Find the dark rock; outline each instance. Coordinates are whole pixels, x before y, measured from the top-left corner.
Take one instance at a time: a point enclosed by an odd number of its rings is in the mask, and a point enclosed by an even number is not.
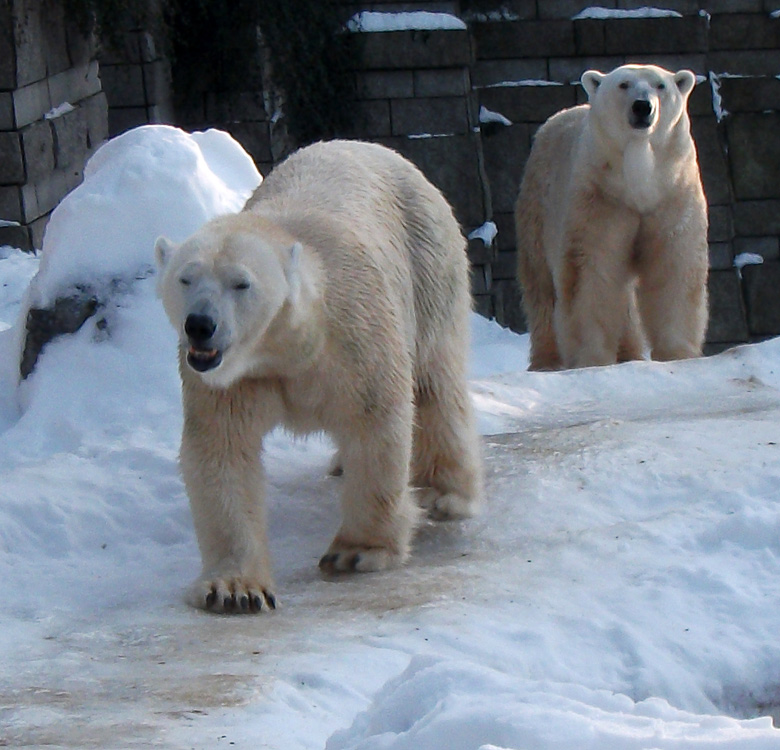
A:
[[[76,291],[71,295],[57,299],[52,308],[46,309],[31,308],[27,314],[25,344],[20,365],[20,375],[23,380],[32,372],[45,345],[58,336],[78,331],[85,321],[95,314],[100,306],[100,302],[92,290],[86,288]]]

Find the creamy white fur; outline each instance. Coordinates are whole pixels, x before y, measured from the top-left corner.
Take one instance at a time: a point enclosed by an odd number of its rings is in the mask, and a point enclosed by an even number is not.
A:
[[[590,103],[559,112],[547,121],[537,133],[523,179],[515,211],[519,276],[524,292],[523,302],[531,334],[531,369],[600,365],[641,357],[648,346],[654,359],[674,359],[700,355],[707,323],[707,209],[687,112],[687,101],[696,79],[690,71],[671,72],[652,65],[625,65],[607,74],[589,70],[581,77]],[[638,125],[636,101],[645,102],[649,115]]]
[[[162,238],[157,245],[161,297],[173,325],[180,331],[184,417],[181,462],[203,559],[203,572],[192,591],[192,603],[220,611],[274,596],[264,517],[264,480],[259,455],[264,435],[279,424],[299,433],[325,429],[335,439],[344,473],[342,524],[320,565],[328,572],[374,570],[400,564],[407,558],[419,511],[413,496],[418,493],[434,518],[457,518],[474,514],[481,500],[482,468],[466,383],[470,298],[465,242],[447,202],[413,165],[384,146],[335,140],[302,149],[274,170],[239,214],[214,220],[177,248]],[[213,338],[224,357],[218,368],[198,374],[186,362],[185,316],[203,309],[220,321]],[[427,489],[413,494],[410,485]]]

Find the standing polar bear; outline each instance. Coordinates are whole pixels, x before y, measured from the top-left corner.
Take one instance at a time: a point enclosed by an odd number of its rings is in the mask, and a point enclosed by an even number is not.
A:
[[[526,168],[515,211],[519,279],[523,289],[523,302],[531,336],[531,369],[538,370],[602,365],[642,357],[647,345],[653,359],[666,360],[700,356],[707,323],[707,210],[686,104],[696,81],[693,73],[684,69],[675,73],[653,65],[623,65],[607,75],[591,69],[581,76],[590,103],[558,112],[539,129]]]
[[[319,566],[327,572],[379,570],[405,562],[420,511],[414,497],[437,519],[465,518],[479,509],[482,477],[479,446],[466,384],[470,298],[465,242],[448,203],[412,164],[390,149],[369,143],[334,141],[305,147],[279,165],[254,193],[241,213],[212,220],[178,247],[162,237],[156,243],[160,294],[167,314],[179,335],[184,421],[180,460],[203,560],[203,570],[190,595],[194,605],[221,612],[256,612],[275,605],[264,513],[264,475],[259,458],[264,435],[280,424],[297,433],[323,430],[334,436],[344,474],[341,526]]]

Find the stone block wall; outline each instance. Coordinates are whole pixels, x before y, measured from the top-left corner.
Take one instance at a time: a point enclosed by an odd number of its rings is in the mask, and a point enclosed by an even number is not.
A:
[[[87,158],[107,136],[107,107],[101,84],[94,46],[64,15],[62,4],[56,0],[9,0],[0,4],[0,123],[0,243],[28,249],[40,248],[44,229],[50,212],[66,194],[80,183]]]
[[[516,253],[512,211],[536,128],[555,112],[587,100],[578,79],[589,67],[607,71],[625,62],[654,63],[672,69],[691,68],[700,80],[691,98],[690,111],[710,213],[710,315],[708,350],[780,333],[780,218],[780,139],[776,137],[780,107],[780,20],[772,14],[780,4],[763,0],[666,0],[661,7],[674,13],[661,17],[577,17],[589,4],[581,0],[484,0],[460,3],[457,14],[467,22],[467,29],[368,33],[360,78],[360,120],[355,135],[390,144],[414,160],[449,197],[467,234],[488,220],[499,230],[491,245],[476,238],[468,243],[477,310],[518,331],[525,331],[520,290],[515,279]],[[625,12],[648,4],[630,0],[599,2],[600,7]],[[738,267],[745,258],[764,263]],[[390,4],[378,2],[372,9],[391,9]]]

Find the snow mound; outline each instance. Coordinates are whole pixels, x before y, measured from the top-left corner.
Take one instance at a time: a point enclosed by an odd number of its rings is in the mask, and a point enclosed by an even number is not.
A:
[[[216,130],[190,134],[167,125],[148,125],[131,130],[104,144],[86,164],[83,183],[68,195],[53,212],[44,237],[40,270],[34,284],[30,306],[48,307],[62,290],[86,280],[120,277],[132,278],[142,269],[153,265],[153,249],[156,238],[163,233],[175,241],[181,241],[214,216],[239,211],[262,179],[250,157],[229,134]]]

